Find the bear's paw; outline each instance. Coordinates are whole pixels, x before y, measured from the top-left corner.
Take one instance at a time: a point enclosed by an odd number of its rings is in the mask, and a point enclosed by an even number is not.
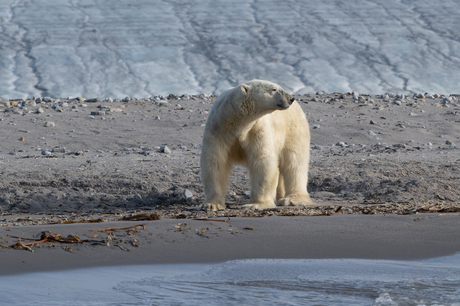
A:
[[[310,195],[292,195],[282,198],[277,201],[277,206],[296,206],[315,205],[309,196]]]
[[[268,203],[256,203],[243,205],[242,208],[244,210],[261,210],[273,208],[276,208],[276,205],[272,202]]]
[[[200,210],[209,211],[215,211],[224,210],[226,209],[225,205],[213,203],[205,203],[201,205]]]

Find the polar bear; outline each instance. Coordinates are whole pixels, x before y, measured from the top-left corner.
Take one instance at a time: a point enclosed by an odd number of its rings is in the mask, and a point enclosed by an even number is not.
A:
[[[211,211],[224,210],[229,175],[234,164],[240,164],[248,168],[250,176],[251,188],[250,204],[244,205],[245,209],[265,209],[280,206],[290,206],[309,205],[313,204],[307,191],[310,145],[310,137],[309,126],[305,115],[298,103],[278,85],[269,81],[253,80],[247,83],[225,91],[217,98],[209,114],[204,132],[200,164],[201,168],[201,175],[205,196],[205,202],[200,206],[202,210]]]

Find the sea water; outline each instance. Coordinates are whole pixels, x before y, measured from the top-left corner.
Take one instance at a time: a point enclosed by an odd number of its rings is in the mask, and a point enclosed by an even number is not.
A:
[[[121,266],[26,274],[0,277],[0,304],[5,305],[24,305],[30,303],[37,305],[247,305],[460,305],[460,253],[452,256],[420,261],[403,261],[348,259],[298,260],[282,259],[262,259],[238,260],[217,264],[181,264],[163,265]]]

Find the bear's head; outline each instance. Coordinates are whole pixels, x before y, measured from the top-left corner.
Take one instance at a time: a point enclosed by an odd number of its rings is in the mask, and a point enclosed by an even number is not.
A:
[[[241,91],[245,97],[246,102],[253,104],[252,106],[255,110],[264,112],[268,112],[276,110],[281,110],[288,109],[295,100],[292,96],[285,92],[282,87],[274,83],[268,81],[260,80],[252,80],[240,86]]]

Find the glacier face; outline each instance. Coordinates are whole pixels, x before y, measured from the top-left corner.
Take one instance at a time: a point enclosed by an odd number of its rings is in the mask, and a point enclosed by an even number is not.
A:
[[[437,93],[459,93],[460,76],[460,2],[456,0],[433,1],[423,0],[327,0],[321,1],[307,0],[164,0],[1,0],[0,8],[0,98],[25,98],[35,96],[58,96],[110,97],[115,98],[175,94],[218,93],[232,86],[254,78],[266,79],[278,83],[292,93],[333,92],[355,91],[376,94],[392,91],[396,93],[424,92]]]

